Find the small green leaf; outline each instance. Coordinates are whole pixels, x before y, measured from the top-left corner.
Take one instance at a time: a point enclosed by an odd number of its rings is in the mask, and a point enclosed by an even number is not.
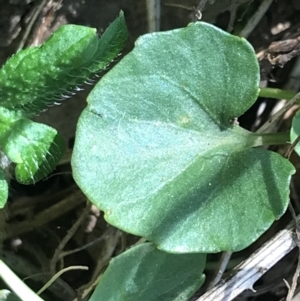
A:
[[[0,104],[9,109],[20,110],[31,116],[35,113],[39,112],[57,101],[62,99],[63,94],[68,95],[68,91],[72,91],[96,72],[104,69],[118,54],[124,46],[127,36],[127,31],[123,14],[122,12],[119,17],[112,23],[99,40],[96,34],[96,30],[88,27],[75,25],[66,25],[61,27],[52,35],[48,41],[41,46],[20,51],[7,61],[0,71]]]
[[[4,151],[11,161],[17,164],[15,171],[16,178],[20,183],[28,184],[36,182],[40,180],[53,170],[61,158],[64,152],[64,142],[61,136],[57,132],[56,130],[46,125],[34,122],[28,119],[22,118],[11,125],[9,135],[7,139],[2,141]]]
[[[7,201],[8,197],[8,184],[6,178],[5,173],[0,167],[0,209],[4,207]]]
[[[293,143],[300,135],[300,111],[298,110],[293,118],[292,123],[292,125],[290,134],[291,140]],[[298,155],[300,155],[300,146],[299,141],[294,148]]]
[[[205,266],[206,254],[171,254],[157,250],[152,244],[147,243],[135,247],[112,259],[107,269],[101,278],[96,290],[88,301],[126,301],[139,300],[156,301],[160,300],[165,301],[188,301],[193,294],[203,283],[205,278],[203,272]]]
[[[88,97],[88,106],[82,114],[78,123],[72,161],[74,178],[89,199],[103,211],[108,222],[128,232],[145,237],[154,242],[163,250],[179,253],[233,251],[243,249],[255,240],[278,218],[285,212],[289,199],[289,181],[294,169],[290,163],[279,155],[263,149],[250,149],[256,136],[234,124],[232,120],[246,111],[256,100],[258,94],[259,74],[257,59],[252,47],[246,40],[231,35],[205,23],[196,23],[182,29],[145,35],[138,40],[133,51],[129,54],[99,82]]]

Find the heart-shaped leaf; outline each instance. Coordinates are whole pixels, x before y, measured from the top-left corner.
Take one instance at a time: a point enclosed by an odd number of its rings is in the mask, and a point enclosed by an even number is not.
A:
[[[125,301],[140,300],[155,301],[159,300],[168,301],[187,301],[193,294],[203,283],[205,278],[203,274],[206,256],[205,254],[171,254],[157,250],[152,244],[147,243],[135,247],[118,256],[111,261],[107,269],[101,278],[99,283],[95,291],[88,301]]]
[[[246,40],[230,35],[206,23],[195,23],[183,29],[146,35],[139,39],[133,51],[129,54],[98,83],[89,96],[89,104],[82,114],[78,124],[72,162],[75,180],[91,201],[104,211],[108,222],[128,232],[143,236],[157,244],[161,249],[173,252],[217,252],[223,250],[239,250],[247,246],[261,235],[286,209],[289,198],[289,181],[294,169],[290,163],[279,155],[263,149],[251,149],[257,136],[244,130],[234,123],[234,119],[243,113],[255,102],[258,93],[259,73],[257,59],[251,46]]]
[[[96,30],[88,27],[75,25],[66,25],[61,27],[52,35],[48,41],[41,46],[22,50],[17,53],[7,61],[0,71],[0,104],[8,109],[19,110],[25,112],[29,116],[41,111],[48,105],[54,104],[56,101],[61,100],[63,95],[75,89],[97,71],[103,70],[119,53],[124,46],[127,36],[127,31],[123,14],[122,12],[119,17],[111,24],[99,40],[96,34]]]

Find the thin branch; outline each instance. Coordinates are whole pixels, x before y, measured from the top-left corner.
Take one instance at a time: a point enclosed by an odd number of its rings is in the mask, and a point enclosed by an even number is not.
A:
[[[196,10],[200,10],[202,12],[204,9],[208,0],[200,0],[198,6],[197,4]]]
[[[42,293],[56,281],[62,274],[71,270],[88,270],[88,267],[84,266],[70,266],[63,269],[58,272],[36,293],[39,295]]]
[[[269,8],[273,1],[274,0],[264,0],[256,12],[248,21],[246,25],[241,31],[239,35],[240,36],[246,38],[248,37],[260,21],[265,14],[266,12]]]
[[[193,21],[197,21],[201,20],[202,16],[202,12],[204,9],[207,2],[207,0],[200,0],[200,1],[195,10],[195,13],[193,17]]]
[[[50,271],[51,275],[54,275],[55,271],[56,265],[59,259],[59,257],[62,251],[67,243],[73,236],[81,224],[88,215],[92,204],[90,203],[88,203],[86,207],[80,216],[77,220],[72,226],[69,230],[67,234],[62,240],[59,245],[56,249],[53,257],[50,263]]]
[[[18,50],[23,48],[31,31],[34,24],[42,10],[46,4],[48,0],[42,0],[37,6],[34,11],[33,15],[30,19],[30,21],[28,25],[26,26],[26,30],[22,38],[22,39],[17,48]]]
[[[20,222],[8,224],[10,225],[6,229],[5,238],[16,237],[19,235],[29,232],[48,223],[53,220],[56,219],[70,211],[79,205],[83,203],[86,198],[80,190],[75,191],[70,193],[62,200],[54,205],[35,215],[34,215],[33,219],[27,220]]]
[[[290,158],[290,156],[294,150],[296,146],[299,142],[300,140],[300,136],[298,136],[288,147],[288,148],[285,152],[284,157],[288,159]]]
[[[112,231],[111,235],[107,236],[105,240],[104,246],[102,250],[99,254],[99,258],[97,260],[95,268],[91,279],[90,282],[84,285],[78,289],[78,296],[72,301],[80,301],[87,297],[89,294],[95,287],[99,281],[103,269],[109,262],[118,243],[120,236],[120,230],[113,228],[112,227]]]
[[[216,274],[214,275],[213,279],[210,283],[208,287],[209,288],[211,288],[217,284],[221,279],[225,271],[232,254],[232,252],[223,252],[217,268],[216,270]]]
[[[160,7],[161,5],[160,0],[148,0],[146,1],[147,5],[147,9],[148,25],[148,32],[152,32],[159,31],[160,29],[160,23],[161,11]]]
[[[195,301],[228,301],[232,300],[245,290],[252,289],[255,282],[283,257],[296,247],[295,233],[294,229],[295,225],[293,220],[286,228],[281,231],[274,237],[265,243],[262,247],[252,254],[252,256],[234,268],[227,279],[225,279],[209,291]],[[300,214],[297,218],[297,224],[300,220]]]
[[[59,256],[59,260],[60,259],[66,256],[79,252],[92,246],[99,242],[104,240],[112,233],[112,229],[110,228],[109,228],[104,232],[105,233],[93,241],[90,242],[82,246],[75,249],[70,250],[62,252],[61,253]]]
[[[178,8],[180,8],[184,10],[190,11],[194,11],[196,9],[193,7],[180,4],[172,3],[164,3],[164,6],[168,6]]]
[[[255,132],[258,133],[264,133],[268,131],[268,130],[271,126],[279,121],[285,113],[287,111],[294,105],[297,104],[297,103],[300,98],[300,93],[297,93],[292,99],[285,104],[283,108],[282,108],[275,114],[264,124]]]

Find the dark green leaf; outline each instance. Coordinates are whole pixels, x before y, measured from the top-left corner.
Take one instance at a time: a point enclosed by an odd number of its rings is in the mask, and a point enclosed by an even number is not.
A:
[[[294,142],[300,135],[300,111],[297,111],[294,117],[293,118],[292,122],[291,135],[291,141]],[[295,151],[296,151],[299,156],[300,154],[300,146],[299,142],[298,142],[295,147]]]
[[[108,222],[128,232],[145,237],[159,245],[161,249],[173,252],[217,252],[223,250],[240,250],[255,240],[278,218],[285,212],[289,199],[289,181],[294,168],[288,161],[277,154],[261,149],[251,149],[257,136],[234,124],[233,119],[247,110],[255,101],[258,93],[259,73],[257,60],[253,50],[246,40],[228,34],[208,24],[196,23],[183,29],[147,35],[139,39],[134,50],[128,55],[99,82],[88,97],[89,106],[82,114],[78,124],[72,162],[75,180],[91,201],[104,211]]]
[[[105,68],[118,54],[124,46],[127,35],[127,31],[124,19],[123,13],[110,25],[99,41],[95,29],[76,25],[67,25],[63,26],[56,31],[44,45],[38,47],[25,49],[20,51],[7,61],[0,71],[0,104],[8,109],[21,110],[29,116],[46,108],[46,105],[53,104],[57,101],[62,99],[63,95],[68,95],[68,92],[73,90],[96,72]]]
[[[205,278],[203,274],[206,256],[205,254],[171,254],[157,250],[152,244],[147,243],[142,245],[136,246],[115,258],[111,261],[109,266],[101,278],[99,283],[95,291],[88,301],[134,301],[144,300],[151,301],[187,301],[193,294],[203,283]]]

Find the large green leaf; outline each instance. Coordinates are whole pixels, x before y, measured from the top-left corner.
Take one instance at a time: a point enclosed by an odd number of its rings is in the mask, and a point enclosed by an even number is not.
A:
[[[127,30],[122,12],[119,17],[110,25],[99,41],[96,30],[88,27],[75,25],[67,25],[63,26],[56,31],[45,44],[41,46],[22,50],[17,53],[11,58],[7,62],[0,71],[0,104],[8,109],[21,110],[29,116],[44,109],[46,105],[50,105],[61,99],[80,84],[81,84],[94,73],[105,68],[118,54],[124,46],[127,36]]]
[[[61,158],[64,152],[64,141],[57,131],[49,126],[31,121],[31,120],[23,118],[10,124],[7,131],[6,131],[4,136],[0,130],[0,141],[5,153],[12,162],[16,163],[15,174],[18,181],[22,183],[28,184],[36,182],[43,178],[53,170]],[[1,124],[1,131],[6,125]]]
[[[206,258],[205,254],[171,254],[157,250],[152,244],[148,243],[142,245],[136,246],[115,258],[111,261],[109,266],[101,278],[99,283],[95,291],[89,301],[139,301],[145,300],[150,301],[155,301],[159,300],[166,301],[187,301],[193,294],[203,283],[205,278],[203,274]]]
[[[290,163],[279,155],[263,149],[251,149],[257,136],[240,128],[233,120],[247,110],[255,101],[258,93],[259,73],[257,60],[253,50],[246,40],[230,35],[206,23],[195,23],[183,29],[146,35],[139,39],[134,50],[129,54],[98,83],[89,96],[88,105],[81,116],[78,124],[72,162],[75,180],[91,201],[104,211],[108,222],[128,232],[143,236],[157,244],[161,249],[173,252],[217,252],[223,250],[239,250],[247,246],[261,235],[286,209],[289,198],[289,181],[294,169]]]

